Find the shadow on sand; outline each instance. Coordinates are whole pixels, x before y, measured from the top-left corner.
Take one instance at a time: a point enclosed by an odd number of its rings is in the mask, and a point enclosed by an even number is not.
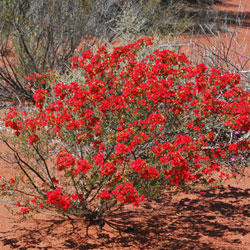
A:
[[[222,189],[208,192],[204,195],[194,194],[178,194],[176,199],[171,199],[167,197],[158,200],[158,202],[146,202],[141,209],[127,209],[113,215],[111,220],[114,222],[122,221],[130,229],[128,233],[120,233],[106,224],[101,232],[95,225],[91,227],[89,237],[86,236],[86,223],[78,221],[52,220],[34,220],[31,225],[25,227],[19,226],[10,232],[5,232],[0,239],[4,245],[8,246],[12,249],[26,250],[31,249],[77,249],[81,250],[86,249],[117,249],[118,247],[130,249],[157,249],[161,250],[172,249],[197,249],[201,250],[224,249],[229,249],[221,247],[214,246],[213,242],[222,241],[228,235],[239,236],[238,239],[233,238],[229,244],[233,247],[240,243],[240,237],[247,234],[250,216],[250,189],[231,188],[226,190]]]

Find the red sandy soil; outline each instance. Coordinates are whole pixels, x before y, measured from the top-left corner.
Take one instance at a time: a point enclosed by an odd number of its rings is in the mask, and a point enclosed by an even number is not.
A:
[[[11,215],[4,206],[4,202],[0,199],[0,250],[8,250],[12,249],[25,250],[59,250],[74,249],[78,250],[89,249],[102,249],[165,250],[173,250],[177,249],[184,250],[250,250],[250,168],[246,168],[244,174],[240,180],[230,180],[226,185],[231,183],[231,188],[223,188],[208,192],[203,195],[196,193],[181,193],[171,196],[166,194],[156,201],[148,201],[140,208],[127,207],[106,220],[114,222],[121,223],[123,228],[131,227],[133,229],[128,233],[119,233],[118,231],[106,224],[101,232],[97,226],[91,226],[89,229],[89,237],[86,236],[86,231],[87,223],[82,221],[75,221],[63,220],[55,216],[44,214],[38,214],[24,222],[16,223],[13,221],[18,218]],[[230,11],[237,11],[240,2],[235,0],[228,0],[224,6],[218,8],[218,9]],[[0,175],[5,175],[11,173],[7,165],[0,162]],[[250,0],[242,0],[241,4],[243,11],[250,13]],[[250,32],[247,33],[245,56],[249,56],[250,52]],[[247,26],[240,30],[241,38],[246,34]],[[0,144],[0,149],[2,153],[5,149],[3,144]]]
[[[237,0],[222,0],[223,4],[216,7],[216,9],[224,11],[231,11],[235,12],[236,11],[241,12],[245,12],[249,13],[250,11],[250,4],[249,0],[241,0],[235,1]]]
[[[180,43],[185,45],[179,47],[179,52],[184,52],[189,57],[192,62],[207,62],[211,63],[211,60],[208,60],[208,57],[212,58],[211,51],[215,52],[219,56],[223,57],[227,54],[226,58],[235,65],[242,71],[250,71],[250,0],[221,0],[223,3],[223,5],[217,5],[212,8],[219,12],[223,12],[232,13],[237,16],[243,21],[241,27],[237,26],[230,25],[227,29],[228,32],[222,32],[217,36],[207,34],[206,36],[202,35],[187,35],[181,36]],[[234,71],[235,73],[235,68],[232,66],[227,67],[227,63],[224,63],[222,68],[228,71]],[[206,54],[202,57],[197,56],[202,50],[204,53],[204,46],[208,49]],[[250,84],[248,76],[248,83],[243,83],[244,86]],[[242,74],[250,74],[248,73],[242,72]],[[246,81],[246,77],[243,77],[244,81]],[[230,51],[226,50],[230,47]],[[218,67],[222,66],[223,65],[218,65]],[[213,66],[217,67],[217,65]]]

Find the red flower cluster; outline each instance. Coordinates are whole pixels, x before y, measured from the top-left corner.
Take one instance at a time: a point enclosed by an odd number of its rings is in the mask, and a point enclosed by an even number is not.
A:
[[[144,202],[144,197],[142,194],[141,196],[137,195],[137,191],[134,188],[133,184],[129,182],[127,182],[123,185],[121,184],[117,186],[116,187],[112,192],[112,193],[116,198],[117,200],[123,204],[127,203],[131,203],[132,204],[136,207],[138,207],[141,202]]]
[[[71,152],[67,152],[69,151],[66,149],[63,150],[59,152],[56,164],[59,171],[61,171],[65,169],[65,168],[69,168],[74,166],[75,164],[75,160]]]
[[[54,82],[57,77],[54,73],[53,71],[49,70],[44,74],[36,73],[35,72],[32,76],[28,76],[24,79],[27,80],[29,84],[27,85],[27,89],[32,89],[45,88],[49,86],[52,82]]]
[[[57,188],[53,191],[51,191],[47,192],[47,204],[51,204],[59,207],[64,210],[66,210],[72,206],[70,202],[70,197],[65,194],[62,194],[62,192],[61,188]]]

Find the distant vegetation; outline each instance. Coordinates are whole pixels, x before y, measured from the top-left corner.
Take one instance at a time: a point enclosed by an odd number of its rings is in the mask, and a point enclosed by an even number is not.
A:
[[[82,41],[90,36],[95,38],[94,42],[101,38],[108,42],[111,42],[116,39],[122,39],[128,42],[140,36],[171,35],[176,37],[185,32],[194,33],[201,32],[205,32],[220,28],[223,23],[216,17],[216,12],[212,15],[210,6],[219,1],[209,0],[204,1],[196,0],[133,0],[129,1],[121,0],[67,0],[62,1],[48,0],[0,0],[0,77],[0,100],[18,99],[22,97],[26,99],[32,100],[33,92],[26,89],[27,82],[23,79],[28,75],[31,75],[37,72],[44,73],[49,69],[58,70],[61,74],[67,70],[66,66],[73,55],[76,49]]]

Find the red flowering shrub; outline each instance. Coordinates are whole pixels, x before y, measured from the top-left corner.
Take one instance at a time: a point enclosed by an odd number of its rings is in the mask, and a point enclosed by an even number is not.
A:
[[[19,143],[15,146],[3,138],[8,147],[14,152],[15,160],[23,175],[10,183],[3,183],[3,189],[18,192],[23,186],[26,194],[37,197],[35,202],[30,202],[28,198],[24,203],[25,209],[21,213],[32,211],[34,207],[51,209],[81,217],[89,216],[93,219],[102,218],[120,206],[129,203],[138,206],[148,197],[155,197],[166,189],[216,187],[220,181],[229,178],[228,174],[221,172],[220,165],[225,165],[233,157],[249,157],[249,140],[238,135],[249,130],[250,122],[250,94],[237,87],[240,79],[237,74],[223,73],[216,69],[209,72],[204,64],[193,66],[183,53],[179,55],[167,50],[157,50],[144,57],[141,51],[152,44],[151,39],[145,38],[123,47],[117,47],[110,53],[102,46],[95,55],[88,51],[83,52],[81,57],[72,58],[72,71],[81,74],[81,80],[68,82],[42,82],[47,88],[37,89],[34,94],[35,110],[28,114],[12,108],[4,119],[5,125],[15,131],[14,136]]]

